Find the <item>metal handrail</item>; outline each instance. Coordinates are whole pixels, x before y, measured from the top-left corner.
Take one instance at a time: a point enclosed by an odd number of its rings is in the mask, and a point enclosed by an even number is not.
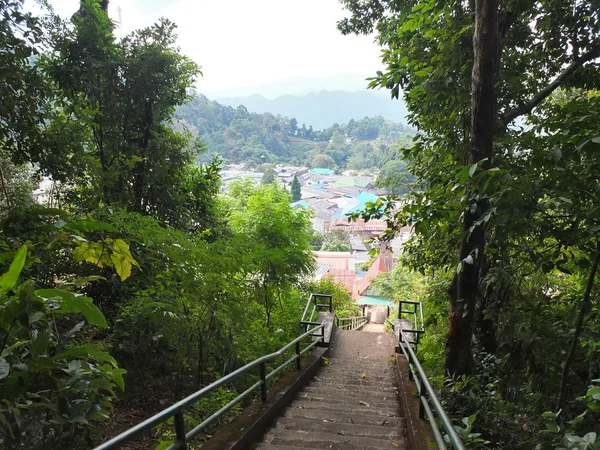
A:
[[[402,300],[398,302],[399,304],[398,315],[398,319],[402,319],[402,315],[405,314],[412,315],[413,329],[409,331],[413,334],[414,340],[409,342],[412,344],[418,345],[420,340],[420,335],[425,332],[424,327],[423,311],[421,302],[415,302],[406,300]],[[408,305],[412,306],[412,310],[408,310],[403,308],[404,305]],[[387,317],[386,321],[390,323],[393,327],[393,323]]]
[[[359,328],[366,323],[367,319],[365,316],[355,316],[357,317],[341,318],[337,318],[337,323],[339,328],[342,329],[354,330]],[[350,321],[350,323],[340,325],[340,323]]]
[[[396,335],[395,325],[388,319],[386,319],[392,326],[397,345],[401,350],[407,360],[409,367],[409,378],[415,381],[420,401],[419,416],[423,420],[426,415],[439,448],[441,450],[447,450],[446,442],[443,437],[431,407],[432,406],[441,422],[445,431],[454,450],[466,450],[466,447],[458,435],[450,419],[443,408],[420,363],[412,346],[405,333],[417,332],[422,330],[403,330],[401,327]]]
[[[304,310],[302,316],[300,323],[305,326],[305,331],[307,331],[310,324],[314,322],[314,316],[316,312],[325,307],[329,312],[333,312],[333,299],[331,294],[317,294],[311,293],[308,299]],[[323,298],[328,299],[328,303],[324,304],[322,303],[318,303],[318,298]],[[312,302],[313,307],[309,315],[306,315]]]
[[[324,324],[318,324],[277,351],[259,358],[232,372],[146,420],[93,449],[96,450],[109,450],[116,449],[174,416],[175,422],[175,428],[177,440],[168,450],[187,450],[187,443],[196,437],[200,432],[223,414],[248,396],[260,386],[262,399],[266,401],[267,382],[279,371],[295,360],[299,370],[301,366],[301,356],[324,339]],[[257,366],[260,368],[260,380],[186,434],[183,412],[186,408],[196,403],[218,388],[226,384]],[[292,346],[295,346],[295,354],[285,362],[266,375],[266,363],[274,360],[284,355]],[[301,351],[299,342],[308,337],[322,337],[315,340]],[[317,330],[321,330],[321,335],[314,335]]]

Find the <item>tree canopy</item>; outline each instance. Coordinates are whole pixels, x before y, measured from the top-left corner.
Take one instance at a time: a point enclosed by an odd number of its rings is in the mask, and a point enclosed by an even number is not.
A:
[[[226,195],[221,192],[220,159],[211,157],[197,164],[205,144],[176,126],[173,113],[188,101],[199,67],[179,52],[174,24],[165,19],[118,40],[106,11],[107,1],[83,0],[68,23],[45,9],[41,18],[24,12],[21,0],[0,0],[0,305],[0,438],[3,448],[92,448],[118,431],[119,409],[141,404],[145,412],[163,408],[164,399],[179,399],[266,353],[271,353],[296,336],[307,290],[334,292],[340,307],[353,311],[349,294],[333,283],[311,284],[306,280],[313,267],[309,213],[290,207],[292,195],[275,183],[263,185],[234,184]],[[187,411],[185,420],[201,422],[256,381],[250,376],[239,379],[237,385],[211,394],[203,407]],[[153,433],[163,448],[170,439],[170,429],[158,427]],[[249,136],[256,151],[269,155],[261,141]],[[148,396],[147,392],[162,392],[161,396]]]
[[[409,123],[419,131],[413,147],[403,150],[417,186],[399,209],[394,198],[387,204],[396,214],[389,219],[388,237],[408,223],[417,232],[403,252],[404,264],[431,277],[431,283],[423,295],[433,311],[428,320],[436,334],[427,346],[428,357],[438,359],[444,352],[445,364],[435,368],[457,391],[447,394],[449,405],[464,416],[475,413],[492,447],[524,448],[544,441],[548,445],[577,442],[583,434],[566,419],[587,412],[574,398],[586,391],[595,378],[597,356],[582,335],[597,332],[597,320],[589,299],[597,292],[597,234],[585,231],[594,219],[578,215],[578,205],[588,202],[586,212],[595,211],[596,183],[589,154],[597,147],[597,127],[588,122],[600,83],[597,60],[600,55],[599,2],[509,1],[446,2],[426,1],[341,0],[349,15],[337,24],[342,33],[374,33],[382,49],[383,69],[373,75],[370,86],[388,88],[393,99],[402,96],[409,111]],[[547,412],[549,434],[543,437],[515,426],[512,413],[518,411],[530,430],[545,426],[541,413],[562,409],[562,416]],[[375,205],[366,216],[381,217],[381,205]],[[598,431],[586,417],[584,430]]]

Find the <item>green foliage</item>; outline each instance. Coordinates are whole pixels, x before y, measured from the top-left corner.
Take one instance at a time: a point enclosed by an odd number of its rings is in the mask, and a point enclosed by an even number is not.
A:
[[[178,195],[187,177],[178,175],[193,159],[195,150],[190,148],[190,137],[175,132],[166,125],[176,107],[188,98],[188,91],[199,72],[197,65],[181,55],[176,44],[175,25],[164,19],[151,27],[137,31],[118,43],[112,32],[114,26],[96,0],[86,0],[81,3],[81,14],[74,14],[72,30],[57,37],[54,52],[41,58],[39,65],[47,76],[56,84],[57,109],[54,113],[48,136],[53,146],[51,152],[43,151],[30,156],[36,162],[57,181],[62,181],[70,201],[90,210],[99,202],[131,208],[166,221],[170,220],[170,212],[182,202]],[[79,167],[77,171],[71,171],[63,162],[73,159]],[[69,130],[70,139],[58,141],[65,129]],[[161,189],[166,183],[174,185],[172,189]]]
[[[234,209],[231,213],[232,229],[236,232],[243,233],[246,240],[246,246],[249,250],[249,258],[248,262],[253,281],[257,285],[258,301],[264,305],[267,327],[270,326],[270,317],[276,298],[280,298],[282,291],[286,285],[297,283],[303,275],[309,274],[314,267],[310,246],[310,215],[304,208],[292,209],[289,202],[289,194],[285,189],[273,184],[255,188],[239,183],[230,189]]]
[[[351,293],[343,283],[337,283],[332,279],[327,277],[315,282],[308,283],[305,289],[307,292],[311,292],[332,295],[332,299],[333,307],[336,313],[337,317],[342,318],[352,317],[360,315],[360,308],[352,299]]]
[[[25,155],[34,148],[37,152],[43,145],[41,125],[47,117],[49,105],[49,85],[29,61],[41,53],[46,36],[39,19],[31,14],[22,11],[23,0],[1,0],[0,5],[0,47],[2,51],[0,55],[0,67],[2,67],[2,83],[0,83],[0,96],[2,103],[0,110],[0,135],[2,170],[4,170],[7,155],[15,161],[21,162],[26,159]],[[8,176],[0,171],[0,176]]]
[[[26,263],[27,246],[23,244],[15,254],[8,270],[0,278],[0,391],[2,399],[0,406],[0,420],[3,424],[1,437],[9,442],[19,441],[28,442],[37,438],[40,431],[46,436],[46,445],[57,445],[80,427],[95,421],[108,419],[112,402],[116,397],[115,389],[124,390],[124,370],[119,368],[115,359],[106,352],[101,344],[89,343],[77,336],[85,330],[89,338],[91,329],[86,324],[107,328],[106,318],[91,299],[71,290],[90,281],[82,280],[60,289],[36,289],[32,280],[19,282],[19,277]],[[84,317],[85,321],[78,321],[79,313]]]
[[[561,416],[560,410],[556,413],[548,411],[543,413],[542,416],[545,421],[545,429],[542,433],[543,437],[549,435],[553,437],[551,446],[557,450],[573,450],[596,449],[600,448],[600,442],[598,438],[599,429],[598,424],[598,418],[600,411],[600,379],[595,379],[589,387],[586,394],[577,398],[578,404],[585,404],[585,409],[571,420],[566,421]],[[540,444],[535,449],[547,448]],[[580,435],[586,430],[585,435]]]
[[[270,184],[274,183],[275,179],[275,172],[273,168],[269,168],[267,169],[266,169],[263,175],[263,177],[261,181],[262,184]]]
[[[405,300],[417,302],[422,301],[424,290],[424,277],[401,264],[397,264],[391,272],[386,272],[382,273],[372,281],[372,286],[380,295],[398,300]]]
[[[312,231],[311,245],[314,251],[315,250],[320,250],[323,244],[324,238],[324,234],[313,230]]]
[[[348,252],[351,250],[351,245],[350,234],[348,231],[341,229],[336,229],[328,231],[324,234],[323,243],[321,251]]]
[[[477,417],[476,415],[472,415],[464,418],[460,422],[465,426],[454,425],[454,428],[464,444],[468,446],[468,448],[481,448],[490,443],[490,442],[480,437],[482,433],[473,433],[472,430]],[[450,443],[449,437],[447,435],[443,435],[446,442]]]
[[[330,155],[322,154],[316,154],[311,161],[311,166],[315,168],[321,168],[334,169],[336,165],[335,161]]]

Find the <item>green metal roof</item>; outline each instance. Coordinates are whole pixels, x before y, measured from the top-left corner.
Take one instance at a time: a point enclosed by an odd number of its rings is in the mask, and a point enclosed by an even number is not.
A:
[[[366,181],[358,179],[354,177],[345,176],[341,176],[338,180],[335,181],[335,185],[340,186],[350,186],[363,188],[367,186],[368,183]]]
[[[379,305],[388,306],[392,307],[397,305],[389,298],[378,296],[361,296],[357,302],[360,305]]]

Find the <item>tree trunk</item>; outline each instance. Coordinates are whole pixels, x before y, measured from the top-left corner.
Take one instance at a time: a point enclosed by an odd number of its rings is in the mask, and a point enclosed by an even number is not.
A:
[[[556,406],[557,410],[561,409],[564,403],[565,399],[567,384],[569,370],[574,358],[579,342],[579,338],[583,327],[586,311],[587,311],[594,282],[600,260],[600,251],[595,256],[588,278],[580,310],[578,315],[573,338],[565,361],[563,367],[561,378],[558,401]]]
[[[153,122],[153,104],[151,99],[146,104],[145,108],[144,125],[144,130],[139,140],[138,149],[140,161],[136,165],[134,168],[134,183],[133,187],[134,201],[134,210],[140,213],[146,212],[145,207],[144,200],[146,196],[145,176],[146,174],[146,162],[149,157],[148,152],[149,144],[151,133],[151,129]]]
[[[470,194],[470,202],[464,214],[462,230],[463,236],[459,252],[459,260],[463,261],[461,270],[456,274],[450,292],[450,305],[451,309],[449,329],[446,342],[446,355],[445,365],[447,373],[451,376],[458,376],[469,373],[471,369],[471,347],[475,307],[478,294],[481,261],[484,256],[485,242],[485,230],[483,225],[475,226],[476,222],[482,217],[488,206],[477,197],[478,187],[470,182],[467,188]],[[468,163],[473,164],[487,158],[481,168],[488,169],[491,164],[493,153],[493,142],[496,110],[495,105],[494,82],[498,53],[498,6],[496,0],[476,0],[476,24],[474,40],[474,60],[472,74],[471,137],[471,145]],[[473,258],[469,264],[464,260],[469,257]]]
[[[5,179],[4,175],[4,171],[0,165],[0,180],[4,196],[6,201],[7,206],[7,210],[11,208],[11,202],[10,197]]]

